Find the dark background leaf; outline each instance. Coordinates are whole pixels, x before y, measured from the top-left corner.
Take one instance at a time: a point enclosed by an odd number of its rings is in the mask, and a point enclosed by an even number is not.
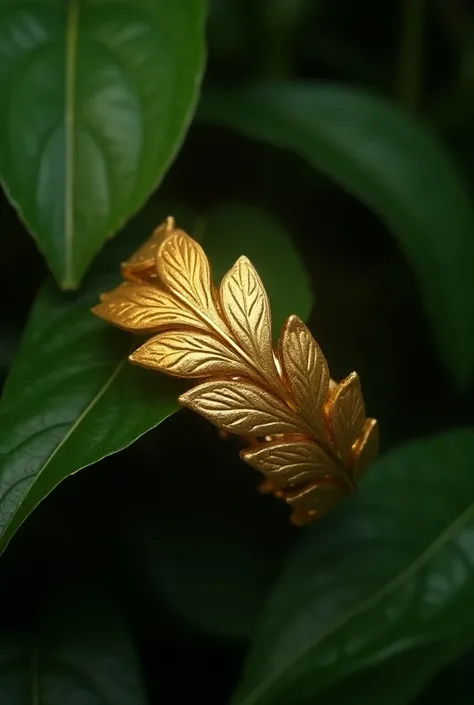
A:
[[[471,384],[474,371],[474,282],[471,264],[474,260],[474,218],[466,187],[442,146],[422,127],[391,105],[361,91],[335,85],[257,85],[233,92],[206,95],[200,109],[201,118],[215,125],[235,128],[250,136],[294,151],[337,182],[373,209],[391,229],[400,242],[420,281],[421,290],[433,324],[441,354],[453,378],[463,390]]]
[[[457,655],[473,637],[474,615],[469,609],[472,579],[473,548],[470,540],[474,523],[474,488],[471,477],[474,434],[470,431],[455,431],[435,438],[411,443],[393,450],[375,463],[362,487],[360,498],[304,534],[299,545],[288,561],[270,599],[248,661],[243,683],[234,701],[240,705],[280,705],[291,700],[294,705],[306,705],[322,696],[328,704],[341,690],[360,701],[404,703],[409,701],[440,665]],[[399,683],[400,662],[407,664],[410,658],[417,661],[416,668]],[[374,678],[380,680],[376,692],[367,675],[377,666]],[[432,509],[429,516],[421,512],[423,505]],[[392,658],[397,662],[393,669],[385,666]]]
[[[284,506],[260,495],[256,489],[258,476],[239,459],[238,451],[242,444],[232,438],[224,441],[218,437],[216,430],[202,420],[195,429],[190,412],[181,412],[165,422],[162,433],[148,435],[138,447],[139,461],[147,468],[151,458],[160,458],[156,468],[151,468],[147,478],[148,502],[137,492],[127,498],[127,506],[123,513],[119,533],[128,554],[127,563],[135,566],[141,599],[152,605],[158,596],[181,631],[185,629],[231,644],[246,644],[252,637],[269,590],[296,532],[287,521],[288,511]],[[186,444],[193,447],[194,463],[182,449],[183,441],[182,434],[186,434]]]
[[[243,204],[236,203],[222,205],[211,210],[202,218],[203,244],[212,265],[213,274],[218,283],[243,252],[249,258],[261,277],[269,298],[271,307],[274,337],[277,337],[284,321],[290,314],[295,314],[305,320],[309,317],[312,305],[312,297],[307,270],[299,254],[294,248],[290,235],[277,220],[262,209]]]
[[[4,632],[0,634],[0,699],[9,705],[23,705],[27,703],[34,705],[101,705],[146,705],[147,699],[137,656],[130,633],[117,608],[104,597],[85,592],[58,597],[42,614],[32,632],[23,634]]]

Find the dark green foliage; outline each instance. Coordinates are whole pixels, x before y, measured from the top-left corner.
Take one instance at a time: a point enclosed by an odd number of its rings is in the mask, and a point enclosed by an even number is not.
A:
[[[471,667],[474,638],[474,243],[472,137],[474,131],[473,4],[470,0],[360,0],[212,0],[47,0],[0,0],[0,182],[1,269],[0,384],[0,699],[1,705],[139,705],[202,700],[208,705],[415,705],[474,702]],[[176,408],[182,383],[129,366],[126,355],[139,341],[108,327],[89,313],[99,293],[118,284],[120,264],[168,214],[204,246],[217,280],[242,253],[255,262],[270,296],[275,332],[291,312],[307,320],[338,380],[355,368],[360,374],[369,415],[379,419],[383,450],[354,497],[312,528],[295,530],[283,505],[256,492],[257,474],[239,460],[237,439],[222,440],[206,422]]]

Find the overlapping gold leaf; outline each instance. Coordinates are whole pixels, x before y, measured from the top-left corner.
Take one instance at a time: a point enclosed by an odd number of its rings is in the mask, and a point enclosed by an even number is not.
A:
[[[199,413],[223,430],[243,436],[256,437],[263,437],[274,434],[293,433],[298,433],[300,429],[298,417],[285,403],[270,392],[252,383],[248,382],[241,380],[220,380],[205,382],[181,395],[179,399],[180,403]]]
[[[315,520],[328,512],[345,497],[347,493],[342,486],[335,482],[325,481],[312,483],[299,490],[292,491],[286,494],[285,499],[293,508],[292,522],[297,525],[301,525]]]
[[[247,258],[241,257],[224,277],[218,292],[212,281],[210,265],[200,245],[182,231],[175,228],[173,218],[168,218],[152,235],[149,241],[121,267],[126,283],[101,297],[101,301],[93,310],[96,315],[126,330],[157,334],[138,348],[130,357],[133,363],[181,377],[206,380],[180,396],[180,403],[199,413],[221,429],[245,438],[250,446],[241,452],[242,458],[262,473],[265,479],[260,489],[284,500],[293,508],[292,522],[302,524],[314,520],[356,489],[356,483],[377,453],[378,432],[375,420],[367,419],[358,376],[354,372],[339,384],[331,382],[326,360],[305,324],[294,315],[283,326],[276,353],[272,346],[270,304],[259,276]]]
[[[273,486],[279,488],[292,487],[325,478],[342,476],[341,468],[336,465],[331,458],[321,446],[314,442],[307,440],[303,437],[293,440],[269,442],[241,452],[241,457],[248,463],[261,472],[269,479]]]
[[[220,298],[225,316],[232,335],[249,357],[254,361],[261,372],[262,376],[270,386],[278,391],[282,387],[275,363],[272,344],[272,335],[270,309],[267,295],[259,276],[250,262],[246,257],[240,257],[228,273],[223,278],[220,289]]]
[[[164,240],[158,250],[156,261],[157,272],[164,285],[176,296],[202,315],[219,324],[220,320],[214,303],[210,269],[209,263],[200,245],[180,230],[175,230]]]
[[[214,376],[249,376],[249,369],[245,362],[231,349],[220,340],[208,333],[196,331],[191,335],[186,330],[179,330],[162,333],[148,341],[129,356],[131,361],[146,367],[160,370],[179,377],[199,378]]]
[[[126,330],[147,333],[153,333],[166,328],[179,328],[183,326],[207,330],[207,325],[177,299],[168,293],[150,284],[136,284],[126,283],[103,296],[100,304],[93,308],[93,313]]]
[[[365,420],[363,428],[359,437],[354,444],[352,448],[352,452],[354,459],[354,475],[356,482],[362,477],[368,467],[375,459],[377,455],[379,446],[379,432],[378,425],[375,419],[370,418]]]
[[[330,377],[327,363],[319,347],[306,326],[298,317],[293,315],[284,323],[279,342],[279,357],[282,365],[283,375],[301,414],[320,442],[327,445],[327,440],[323,418],[323,408],[328,394]]]
[[[127,280],[131,282],[143,282],[150,281],[155,282],[159,279],[155,264],[157,250],[163,241],[175,228],[174,218],[168,217],[165,222],[155,229],[149,239],[126,261],[122,263],[121,268],[122,276]]]
[[[333,440],[344,462],[350,463],[352,447],[360,435],[365,421],[365,407],[362,395],[358,374],[353,372],[334,388],[326,408],[326,416],[332,435]]]

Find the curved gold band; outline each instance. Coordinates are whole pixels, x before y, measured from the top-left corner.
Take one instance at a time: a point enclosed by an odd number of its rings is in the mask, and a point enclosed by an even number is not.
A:
[[[122,264],[123,284],[101,297],[101,302],[92,309],[96,315],[128,331],[155,335],[129,356],[133,363],[179,377],[205,380],[180,396],[180,403],[199,413],[221,429],[244,438],[247,445],[240,456],[265,476],[260,489],[281,498],[293,507],[292,522],[298,525],[307,523],[329,510],[346,494],[354,493],[359,479],[378,451],[378,429],[375,419],[367,419],[358,376],[354,372],[338,384],[331,380],[326,359],[306,326],[296,315],[288,318],[281,331],[277,347],[273,349],[269,301],[260,278],[247,258],[241,257],[224,277],[218,290],[212,282],[210,265],[200,245],[176,226],[170,216],[131,258]]]

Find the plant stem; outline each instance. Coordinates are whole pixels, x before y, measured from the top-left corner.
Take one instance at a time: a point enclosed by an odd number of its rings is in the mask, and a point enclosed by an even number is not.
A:
[[[402,0],[402,23],[398,64],[397,91],[400,102],[412,112],[416,111],[419,102],[422,73],[423,43],[424,20],[425,0]]]

